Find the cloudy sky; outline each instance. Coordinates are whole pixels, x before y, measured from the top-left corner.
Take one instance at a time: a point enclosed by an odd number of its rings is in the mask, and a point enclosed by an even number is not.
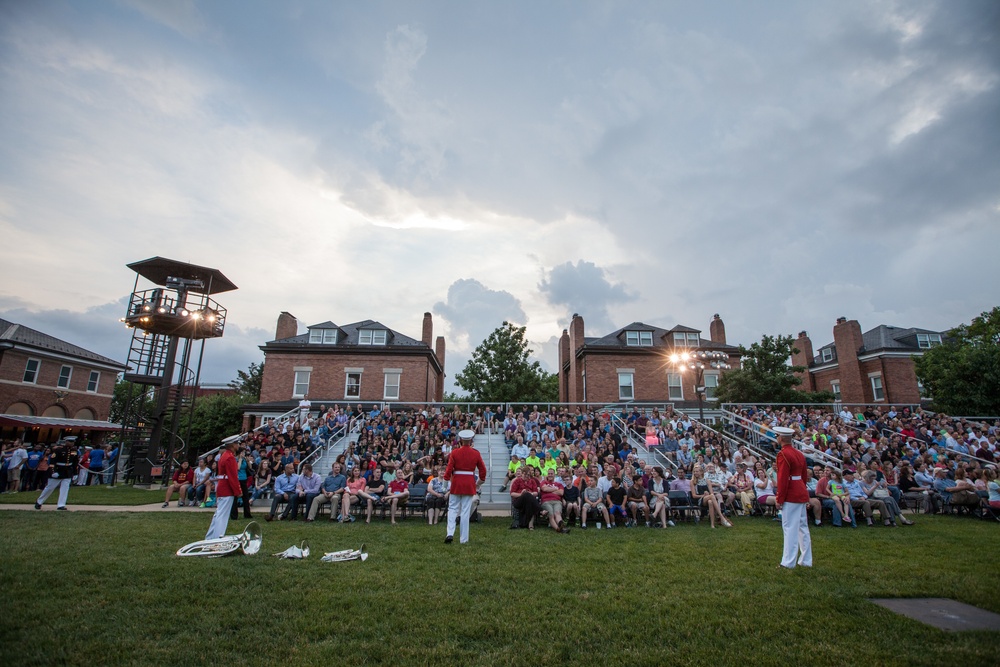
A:
[[[722,314],[730,342],[749,344],[763,335],[809,330],[817,347],[830,341],[837,316],[858,319],[865,330],[880,324],[946,329],[1000,303],[1000,4],[992,0],[785,2],[288,2],[124,0],[116,2],[0,2],[0,315],[124,361],[128,338],[118,321],[135,276],[125,264],[157,255],[218,268],[240,287],[218,298],[230,310],[226,336],[207,345],[204,380],[223,383],[262,355],[256,346],[272,338],[277,314],[286,309],[305,324],[373,319],[418,338],[423,311],[434,312],[436,333],[447,337],[449,377],[461,369],[474,347],[505,319],[525,324],[538,356],[554,371],[557,339],[574,311],[585,317],[587,335],[601,336],[633,321],[707,329],[713,313]]]

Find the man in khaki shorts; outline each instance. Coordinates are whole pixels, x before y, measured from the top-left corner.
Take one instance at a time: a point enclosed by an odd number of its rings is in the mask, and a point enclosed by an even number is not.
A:
[[[21,472],[28,457],[27,452],[20,440],[16,440],[12,446],[12,453],[9,460],[7,472],[8,492],[15,493],[20,490],[21,478]]]

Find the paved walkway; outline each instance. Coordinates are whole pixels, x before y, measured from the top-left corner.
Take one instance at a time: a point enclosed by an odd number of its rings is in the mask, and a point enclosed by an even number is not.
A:
[[[175,501],[167,508],[162,508],[162,502],[150,504],[126,506],[118,505],[75,505],[70,502],[68,506],[70,511],[99,512],[141,512],[186,513],[198,512],[203,513],[214,512],[214,508],[184,507],[177,507]],[[510,517],[510,509],[489,508],[482,508],[481,513],[487,517]],[[34,504],[0,504],[0,510],[27,510],[34,511]],[[55,511],[55,505],[51,500],[40,511]],[[262,518],[267,510],[255,505],[255,514]],[[265,506],[269,508],[269,503]]]

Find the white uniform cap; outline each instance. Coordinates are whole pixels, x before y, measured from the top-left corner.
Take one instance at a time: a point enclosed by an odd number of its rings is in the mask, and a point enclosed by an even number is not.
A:
[[[778,436],[790,436],[794,435],[795,431],[793,429],[785,427],[774,427],[773,430]]]
[[[475,435],[474,431],[470,429],[459,431],[458,435],[459,439],[464,440],[473,440]]]

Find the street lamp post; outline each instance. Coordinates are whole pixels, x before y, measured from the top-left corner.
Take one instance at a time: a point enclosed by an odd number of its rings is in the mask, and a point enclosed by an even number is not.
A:
[[[728,362],[728,353],[717,351],[701,350],[696,352],[689,352],[675,353],[670,356],[671,363],[681,372],[687,369],[695,372],[695,388],[698,399],[699,413],[699,419],[703,424],[704,420],[703,402],[706,388],[703,383],[705,369],[709,368],[723,370],[731,368]]]

